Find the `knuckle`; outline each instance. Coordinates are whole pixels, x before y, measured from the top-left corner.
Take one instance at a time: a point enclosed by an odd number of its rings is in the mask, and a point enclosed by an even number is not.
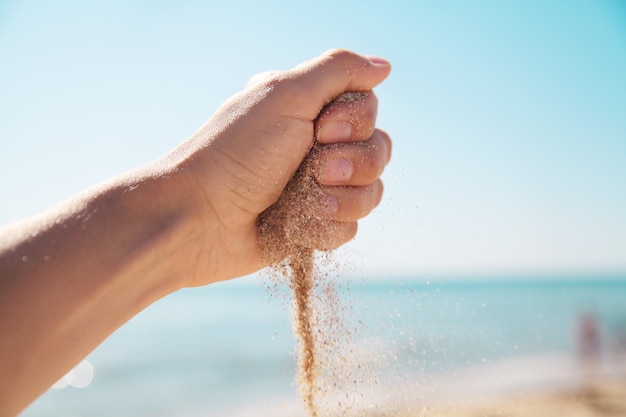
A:
[[[342,48],[334,48],[327,50],[323,55],[329,57],[327,58],[336,59],[342,59],[351,58],[355,56],[356,55],[352,52],[346,49]]]

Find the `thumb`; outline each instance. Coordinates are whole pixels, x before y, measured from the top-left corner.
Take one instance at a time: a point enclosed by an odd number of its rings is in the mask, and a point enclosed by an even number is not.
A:
[[[347,50],[336,49],[327,52],[315,58],[301,64],[291,70],[284,73],[282,77],[284,81],[276,85],[280,87],[277,92],[279,96],[288,96],[289,98],[282,101],[290,103],[292,109],[300,110],[300,117],[312,120],[316,119],[323,107],[342,93],[348,91],[366,91],[372,89],[383,81],[389,74],[391,70],[391,64],[383,58],[363,56]]]

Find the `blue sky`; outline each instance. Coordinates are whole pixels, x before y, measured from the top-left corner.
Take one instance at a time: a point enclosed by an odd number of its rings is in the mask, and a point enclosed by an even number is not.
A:
[[[395,67],[389,79],[379,87],[379,123],[394,139],[394,158],[384,176],[386,195],[381,207],[361,223],[360,234],[337,257],[361,271],[382,275],[608,272],[626,270],[626,7],[622,1],[375,1],[280,1],[180,2],[132,1],[98,2],[0,1],[0,224],[39,212],[91,185],[161,156],[194,131],[224,100],[242,88],[249,76],[264,70],[289,68],[334,46],[386,57]]]

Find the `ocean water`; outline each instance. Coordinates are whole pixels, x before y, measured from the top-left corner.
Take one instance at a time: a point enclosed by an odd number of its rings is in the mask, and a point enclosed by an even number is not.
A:
[[[338,284],[345,309],[345,325],[352,337],[342,349],[339,369],[354,369],[353,403],[375,411],[402,402],[418,408],[437,401],[495,391],[543,388],[550,384],[568,384],[589,370],[580,364],[594,362],[597,372],[624,372],[626,365],[626,276],[591,276],[581,277],[520,277],[444,279],[405,277],[354,278]],[[299,410],[295,380],[295,341],[291,330],[289,292],[268,290],[268,280],[253,277],[179,292],[152,305],[111,336],[86,359],[93,369],[86,381],[70,380],[65,388],[49,390],[21,415],[25,417],[55,416],[80,417],[115,416],[119,417],[297,415]]]

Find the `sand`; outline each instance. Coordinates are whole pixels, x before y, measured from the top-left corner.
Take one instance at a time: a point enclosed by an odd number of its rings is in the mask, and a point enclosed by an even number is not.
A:
[[[443,406],[422,410],[422,415],[430,417],[493,417],[497,416],[516,417],[596,417],[607,416],[622,417],[626,416],[626,379],[616,380],[610,379],[591,383],[581,387],[566,389],[556,389],[552,391],[521,395],[512,395],[507,398],[503,398],[488,400],[482,400],[455,406]]]
[[[332,233],[333,223],[309,213],[308,208],[322,197],[321,188],[314,179],[313,173],[315,168],[313,155],[318,149],[314,147],[289,183],[277,202],[260,215],[258,226],[260,243],[263,250],[263,255],[268,261],[280,260],[274,264],[274,273],[286,277],[293,295],[294,307],[294,330],[298,344],[298,381],[301,388],[301,397],[310,416],[315,417],[319,414],[315,402],[318,368],[317,347],[319,343],[316,336],[319,332],[316,326],[319,321],[316,317],[323,313],[314,309],[312,302],[313,293],[319,279],[315,276],[313,243],[310,239],[318,239],[321,234]]]
[[[370,413],[364,412],[356,415],[360,417],[626,417],[626,377],[620,379],[611,378],[598,380],[588,384],[573,388],[555,388],[521,394],[512,394],[505,396],[470,400],[452,405],[443,405],[427,407],[416,405],[411,409],[400,412],[393,412],[381,411]],[[255,407],[243,410],[239,410],[226,417],[301,417],[306,415],[301,408],[294,404],[284,404],[271,410],[266,407]]]
[[[314,154],[320,150],[316,145],[287,186],[277,203],[261,215],[259,221],[259,240],[267,260],[274,262],[274,275],[281,275],[286,281],[293,295],[294,313],[294,330],[298,344],[298,381],[302,403],[285,406],[277,410],[252,410],[251,415],[320,417],[324,416],[395,417],[573,417],[626,416],[626,378],[605,378],[574,384],[566,384],[538,390],[509,391],[506,395],[473,396],[471,391],[485,379],[458,378],[443,384],[436,389],[442,393],[444,401],[427,401],[423,391],[433,387],[419,383],[398,395],[398,387],[377,385],[379,380],[359,381],[354,377],[361,371],[346,347],[350,340],[350,333],[344,326],[343,316],[345,311],[338,303],[332,280],[320,274],[318,252],[310,248],[324,235],[333,232],[334,224],[307,211],[323,198],[323,193],[313,174],[316,168]],[[350,102],[362,99],[362,95],[355,93],[338,98],[336,102]],[[502,377],[508,374],[520,378],[516,371],[497,373]],[[453,403],[451,399],[461,397],[465,399]],[[247,411],[236,415],[247,416]]]
[[[337,372],[336,366],[328,366],[329,363],[338,363],[333,357],[341,350],[335,348],[345,340],[347,334],[341,322],[337,297],[331,281],[319,273],[314,261],[325,258],[316,257],[315,249],[325,237],[333,234],[336,223],[316,214],[316,209],[324,199],[324,192],[315,179],[315,172],[318,168],[316,155],[322,147],[315,143],[275,204],[270,207],[259,216],[258,227],[258,238],[266,261],[274,264],[274,273],[286,277],[293,294],[294,308],[294,330],[298,344],[298,379],[302,401],[309,417],[322,416],[321,404],[329,388],[338,384],[337,376],[347,372]],[[368,96],[362,92],[349,92],[341,95],[321,110],[320,114],[338,104],[356,106]],[[341,408],[347,407],[347,402],[343,400]]]

